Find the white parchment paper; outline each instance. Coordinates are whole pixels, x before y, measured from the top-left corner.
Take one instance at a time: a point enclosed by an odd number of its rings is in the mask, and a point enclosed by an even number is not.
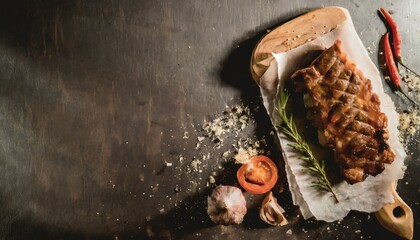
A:
[[[340,202],[336,203],[330,193],[311,187],[311,183],[317,178],[306,172],[304,162],[298,158],[301,155],[288,146],[289,139],[278,130],[277,134],[279,138],[285,160],[287,177],[294,204],[299,206],[305,219],[313,216],[317,219],[329,222],[343,219],[351,209],[363,212],[376,212],[385,205],[394,202],[390,186],[392,182],[402,178],[404,174],[404,159],[407,155],[398,139],[398,118],[394,104],[388,95],[384,93],[380,74],[376,67],[369,57],[355,29],[348,11],[343,9],[346,14],[347,20],[331,32],[287,52],[277,54],[273,53],[276,61],[272,61],[268,69],[260,80],[260,89],[263,97],[264,105],[274,125],[277,121],[276,103],[279,89],[290,76],[297,70],[307,66],[302,66],[303,58],[315,50],[322,50],[331,46],[338,39],[342,41],[342,46],[350,58],[372,83],[373,89],[379,96],[381,103],[381,110],[388,116],[389,144],[396,155],[396,159],[391,165],[387,165],[384,171],[375,177],[370,176],[363,182],[351,185],[343,181],[334,186]]]

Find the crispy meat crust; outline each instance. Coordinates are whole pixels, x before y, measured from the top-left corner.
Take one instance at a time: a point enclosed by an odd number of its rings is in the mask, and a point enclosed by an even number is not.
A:
[[[341,167],[343,177],[351,184],[364,181],[368,174],[375,176],[384,170],[384,164],[393,162],[395,155],[386,142],[388,138],[387,129],[387,117],[380,110],[380,104],[379,97],[372,90],[371,80],[365,78],[362,73],[347,57],[341,46],[341,42],[337,41],[333,46],[326,50],[307,68],[295,72],[292,77],[296,91],[308,94],[312,103],[307,115],[312,125],[318,129],[325,137],[327,147],[335,151],[336,160]]]

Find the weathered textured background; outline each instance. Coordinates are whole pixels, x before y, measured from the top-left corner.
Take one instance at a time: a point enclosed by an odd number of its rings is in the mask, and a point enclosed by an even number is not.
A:
[[[414,0],[392,1],[252,1],[85,1],[20,0],[0,2],[0,236],[9,239],[79,239],[83,238],[128,239],[160,238],[215,239],[263,239],[287,237],[293,239],[397,239],[378,224],[373,214],[351,213],[343,222],[331,224],[301,220],[287,193],[277,194],[291,217],[291,225],[281,228],[270,228],[251,219],[256,213],[252,212],[241,226],[222,228],[210,223],[205,211],[205,200],[212,188],[204,185],[213,168],[204,168],[200,176],[183,172],[179,156],[192,159],[196,138],[182,139],[185,131],[192,133],[195,127],[225,109],[225,105],[234,105],[241,100],[252,109],[256,122],[248,135],[268,135],[270,128],[265,112],[253,110],[260,107],[258,90],[249,78],[248,62],[253,46],[266,30],[309,10],[324,6],[338,5],[348,9],[363,42],[372,52],[371,57],[376,63],[378,42],[385,29],[376,11],[379,7],[395,10],[394,16],[401,27],[406,62],[420,72],[420,3]],[[420,239],[419,206],[420,192],[418,142],[410,147],[415,154],[407,159],[408,170],[398,189],[400,194],[413,209],[415,216],[416,237]],[[217,150],[210,150],[214,163],[220,162]],[[174,166],[163,169],[164,162],[172,162]],[[191,181],[198,183],[191,190]],[[218,170],[221,176],[227,171]],[[287,235],[289,228],[294,233]]]

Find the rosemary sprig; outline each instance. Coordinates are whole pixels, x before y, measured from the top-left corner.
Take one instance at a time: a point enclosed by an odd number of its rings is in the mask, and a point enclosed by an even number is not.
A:
[[[339,201],[326,175],[325,168],[325,163],[322,159],[321,161],[317,160],[313,153],[308,144],[302,137],[299,133],[297,129],[296,125],[293,120],[293,115],[291,114],[289,115],[286,110],[286,106],[289,98],[289,95],[286,89],[282,89],[281,92],[278,104],[278,108],[279,116],[282,121],[277,127],[287,136],[294,141],[288,145],[305,155],[299,158],[307,164],[307,170],[318,178],[317,181],[313,182],[312,186],[317,187],[323,190],[330,192],[338,203]]]

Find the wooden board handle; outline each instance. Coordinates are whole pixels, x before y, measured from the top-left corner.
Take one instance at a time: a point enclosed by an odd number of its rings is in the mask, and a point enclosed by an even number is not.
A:
[[[391,187],[394,198],[395,203],[385,205],[384,207],[377,212],[375,214],[378,220],[384,228],[397,235],[406,239],[413,239],[413,231],[414,233],[413,224],[414,224],[413,215],[411,208],[402,200],[396,191],[396,186],[394,182]]]

